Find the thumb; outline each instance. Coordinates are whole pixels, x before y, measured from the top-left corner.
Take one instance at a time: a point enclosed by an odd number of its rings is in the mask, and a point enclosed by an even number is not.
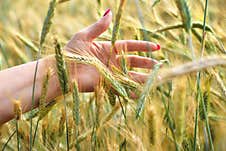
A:
[[[92,25],[84,29],[82,32],[85,32],[82,34],[85,34],[86,40],[91,41],[96,38],[100,35],[105,31],[107,30],[112,20],[112,13],[110,9],[107,9],[104,14],[102,18]]]

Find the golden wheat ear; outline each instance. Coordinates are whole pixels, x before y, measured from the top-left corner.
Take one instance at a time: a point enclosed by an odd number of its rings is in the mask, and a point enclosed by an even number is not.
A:
[[[86,64],[94,66],[100,73],[105,79],[108,83],[110,83],[115,90],[123,97],[128,99],[128,95],[125,89],[115,78],[109,70],[101,61],[94,57],[83,56],[75,54],[68,53],[64,54],[66,55],[65,58],[69,60],[74,61],[78,63]]]

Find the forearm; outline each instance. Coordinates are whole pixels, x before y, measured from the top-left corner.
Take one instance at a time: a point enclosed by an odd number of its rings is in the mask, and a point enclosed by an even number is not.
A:
[[[32,91],[34,74],[36,63],[36,61],[32,62],[29,62],[29,63],[17,66],[1,71],[0,72],[0,77],[1,81],[0,88],[0,125],[8,121],[13,118],[14,114],[13,113],[13,100],[18,98],[21,102],[23,112],[29,111],[31,109],[32,105]],[[37,74],[34,97],[35,105],[36,107],[41,94],[42,84],[43,79],[47,73],[47,72],[50,67],[53,71],[53,73],[50,77],[47,94],[47,101],[49,101],[54,98],[60,95],[61,93],[59,82],[57,78],[57,72],[55,60],[54,56],[52,55],[39,60],[39,64]]]

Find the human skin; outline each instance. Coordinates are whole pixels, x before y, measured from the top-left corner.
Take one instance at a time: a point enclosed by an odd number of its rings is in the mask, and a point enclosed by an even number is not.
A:
[[[150,50],[154,51],[160,49],[160,45],[151,42],[130,40],[120,40],[116,42],[113,51],[111,51],[111,42],[107,41],[92,41],[96,38],[105,31],[106,31],[110,24],[112,20],[112,12],[108,9],[102,18],[92,25],[82,30],[74,35],[64,48],[65,53],[73,54],[86,55],[88,54],[94,56],[107,66],[110,61],[111,66],[112,65],[119,67],[119,61],[121,57],[118,53],[120,51],[132,52],[137,51],[141,51],[146,52]],[[32,104],[32,92],[34,73],[35,69],[36,61],[20,65],[0,71],[0,77],[1,81],[0,90],[0,126],[14,117],[13,106],[13,100],[17,99],[21,101],[22,111],[25,112],[31,110]],[[37,74],[34,97],[35,107],[39,106],[38,105],[39,99],[41,94],[42,82],[49,68],[52,70],[52,75],[49,82],[46,101],[50,101],[63,93],[61,93],[60,85],[58,80],[57,73],[56,63],[54,55],[50,55],[39,60],[39,64]],[[93,66],[81,64],[77,64],[74,62],[68,62],[70,81],[76,80],[80,92],[92,92],[98,83],[100,79],[100,74]],[[142,57],[134,55],[127,55],[126,57],[128,64],[132,67],[145,68],[151,69],[157,62],[156,60],[149,58]],[[129,75],[136,81],[140,82],[144,82],[147,76],[146,74],[129,71]]]

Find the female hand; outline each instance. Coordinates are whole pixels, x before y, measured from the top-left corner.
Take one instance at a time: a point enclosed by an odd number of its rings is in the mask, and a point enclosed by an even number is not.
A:
[[[126,52],[142,51],[146,52],[150,50],[153,51],[160,49],[160,45],[149,42],[144,41],[128,40],[124,40],[116,41],[115,46],[111,53],[111,41],[92,41],[100,35],[105,31],[106,31],[110,24],[112,20],[112,12],[108,9],[102,18],[94,24],[90,26],[75,34],[70,41],[66,44],[65,49],[68,53],[73,53],[81,55],[89,54],[99,59],[103,64],[107,65],[109,62],[119,68],[119,61],[121,56],[118,53],[118,51],[128,51]],[[76,79],[77,79],[80,91],[85,92],[93,91],[93,90],[98,83],[100,78],[100,75],[96,69],[90,65],[78,64],[74,66],[75,64],[70,67],[73,73],[75,70]],[[151,68],[158,62],[155,60],[150,58],[142,57],[134,55],[127,55],[126,57],[128,64],[132,67],[147,68]],[[144,74],[130,71],[129,74],[133,79],[139,82],[144,82],[147,76]]]

